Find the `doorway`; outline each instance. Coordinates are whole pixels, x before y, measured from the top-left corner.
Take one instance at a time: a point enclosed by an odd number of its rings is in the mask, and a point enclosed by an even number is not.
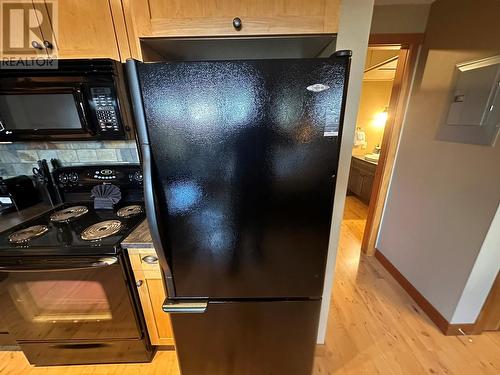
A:
[[[346,204],[362,204],[366,206],[366,224],[364,229],[361,250],[367,255],[376,255],[376,241],[395,160],[397,149],[409,96],[419,50],[423,39],[421,34],[381,35],[370,35],[370,42],[366,59],[361,98],[356,127],[348,186],[348,195]]]
[[[388,116],[388,112],[395,76],[400,46],[369,46],[366,58],[359,109],[357,119],[347,193],[368,206],[371,198],[376,171],[380,157],[383,135]]]

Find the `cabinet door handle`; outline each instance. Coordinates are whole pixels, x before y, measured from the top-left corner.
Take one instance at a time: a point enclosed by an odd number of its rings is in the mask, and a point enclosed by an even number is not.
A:
[[[46,49],[53,49],[53,47],[52,43],[46,40],[44,40],[43,44]]]
[[[154,264],[158,263],[158,258],[156,256],[148,255],[149,256],[144,256],[142,259],[142,261],[148,264]]]
[[[32,47],[36,49],[41,50],[43,49],[43,46],[37,41],[32,41],[31,43]]]
[[[239,17],[235,17],[232,22],[233,26],[236,30],[240,30],[242,27],[242,21]]]
[[[136,282],[136,286],[139,287],[141,287],[143,285],[143,281],[141,280],[137,280]]]

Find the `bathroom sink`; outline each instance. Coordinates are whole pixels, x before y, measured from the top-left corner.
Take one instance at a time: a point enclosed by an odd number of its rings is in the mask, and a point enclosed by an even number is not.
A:
[[[371,162],[378,163],[380,154],[365,154],[364,157],[364,159]]]

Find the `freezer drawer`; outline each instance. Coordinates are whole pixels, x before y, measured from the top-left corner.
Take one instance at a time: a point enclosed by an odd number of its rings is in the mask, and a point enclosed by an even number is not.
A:
[[[182,313],[171,314],[171,316],[181,370],[183,375],[307,375],[311,374],[321,300],[313,301],[276,301],[210,302],[205,313],[196,314]]]

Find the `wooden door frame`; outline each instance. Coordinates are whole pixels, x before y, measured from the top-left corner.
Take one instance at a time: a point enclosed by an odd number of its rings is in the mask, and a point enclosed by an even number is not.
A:
[[[499,314],[500,308],[500,272],[498,272],[495,280],[491,288],[487,298],[484,303],[476,321],[474,324],[473,334],[479,334],[485,331],[500,331],[500,318]]]
[[[423,41],[424,34],[372,34],[369,39],[369,46],[384,46],[397,45],[401,46],[388,110],[388,117],[383,136],[379,160],[374,179],[366,223],[361,249],[366,255],[373,256],[376,250],[376,243],[384,207],[395,160],[398,145],[400,137],[414,73],[420,48]]]

